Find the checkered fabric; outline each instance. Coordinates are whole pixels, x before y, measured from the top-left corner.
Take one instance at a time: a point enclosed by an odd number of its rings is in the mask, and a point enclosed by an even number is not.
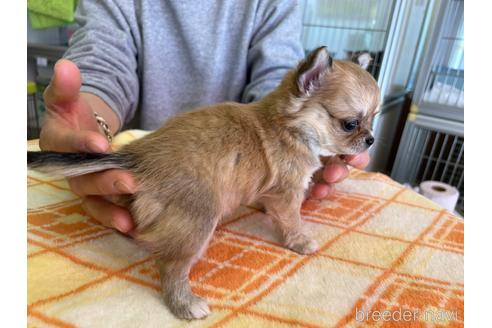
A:
[[[302,210],[303,220],[322,247],[315,255],[303,256],[283,248],[273,224],[267,216],[253,208],[243,207],[218,228],[205,255],[195,266],[190,275],[193,291],[209,300],[213,313],[204,320],[191,322],[177,320],[165,307],[159,293],[158,274],[151,256],[125,236],[102,226],[81,209],[79,198],[70,191],[65,180],[28,171],[28,327],[180,327],[184,326],[207,327],[463,327],[463,269],[463,221],[426,199],[381,174],[365,172],[353,169],[349,178],[337,185],[335,194],[326,199],[306,201]],[[144,132],[133,130],[118,135],[114,143],[122,144],[141,136]],[[29,150],[38,150],[37,142],[28,142]]]

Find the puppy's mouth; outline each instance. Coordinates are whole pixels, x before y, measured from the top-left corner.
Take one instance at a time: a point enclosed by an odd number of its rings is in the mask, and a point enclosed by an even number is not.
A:
[[[347,146],[343,146],[335,144],[324,144],[323,147],[325,151],[334,154],[355,155],[363,152],[370,148],[375,142],[374,138],[371,134],[367,136],[359,139],[355,142],[353,142]]]
[[[360,153],[368,149],[374,144],[375,140],[373,136],[369,134],[369,135],[359,139],[357,143],[354,144],[352,148],[353,154],[349,154],[351,155]]]

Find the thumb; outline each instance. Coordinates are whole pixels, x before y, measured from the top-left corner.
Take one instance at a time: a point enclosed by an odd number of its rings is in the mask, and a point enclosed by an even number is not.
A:
[[[44,94],[44,99],[47,106],[58,106],[76,101],[78,98],[81,85],[81,75],[79,70],[75,64],[69,60],[65,59],[59,59],[54,67],[54,75]]]

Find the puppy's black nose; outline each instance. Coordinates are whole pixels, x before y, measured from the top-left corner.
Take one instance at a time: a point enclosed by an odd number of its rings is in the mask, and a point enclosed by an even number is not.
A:
[[[369,136],[365,138],[365,141],[368,146],[371,146],[374,142],[374,137],[370,136]]]

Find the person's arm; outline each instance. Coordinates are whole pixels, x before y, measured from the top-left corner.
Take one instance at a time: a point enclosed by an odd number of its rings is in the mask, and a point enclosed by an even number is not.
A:
[[[104,112],[99,114],[107,120],[113,132],[117,131],[134,116],[138,104],[139,90],[139,81],[137,56],[141,42],[139,27],[136,16],[136,7],[129,1],[120,2],[111,0],[100,1],[88,0],[82,0],[77,7],[76,18],[80,28],[76,30],[70,40],[68,49],[63,57],[76,64],[80,71],[82,78],[81,93],[97,96],[88,98],[98,103],[98,110]],[[106,109],[110,108],[116,116],[116,121]]]
[[[116,115],[103,100],[94,95],[80,93],[81,76],[79,71],[73,63],[65,59],[60,59],[55,66],[53,78],[44,93],[46,111],[41,132],[39,144],[42,150],[74,152],[106,152],[111,150],[106,137],[102,134],[93,114],[94,110],[105,117],[106,121],[116,127],[119,121]],[[123,170],[110,170],[99,173],[95,173],[69,179],[69,184],[73,192],[83,197],[82,205],[88,214],[107,226],[116,228],[122,232],[130,232],[133,227],[133,222],[129,212],[124,208],[116,205],[105,199],[105,196],[133,193],[136,187],[135,182],[131,174]]]
[[[81,28],[74,33],[65,57],[55,64],[54,76],[44,95],[46,113],[40,137],[40,146],[42,150],[81,152],[104,152],[111,150],[94,117],[94,111],[104,118],[109,125],[112,133],[116,133],[134,114],[138,102],[139,84],[137,69],[137,51],[140,43],[134,8],[132,2],[96,1],[85,0],[80,2],[77,13],[77,18]],[[130,173],[123,170],[109,170],[104,172],[91,174],[69,179],[70,189],[83,198],[83,206],[87,213],[105,225],[116,228],[122,232],[130,232],[133,227],[133,221],[128,210],[108,201],[109,196],[133,193],[136,187],[134,180]]]
[[[261,0],[257,12],[255,20],[255,29],[248,53],[248,83],[244,90],[242,98],[242,102],[250,102],[258,100],[278,86],[286,72],[295,67],[300,60],[304,58],[304,53],[301,40],[302,23],[298,1],[290,0]]]

